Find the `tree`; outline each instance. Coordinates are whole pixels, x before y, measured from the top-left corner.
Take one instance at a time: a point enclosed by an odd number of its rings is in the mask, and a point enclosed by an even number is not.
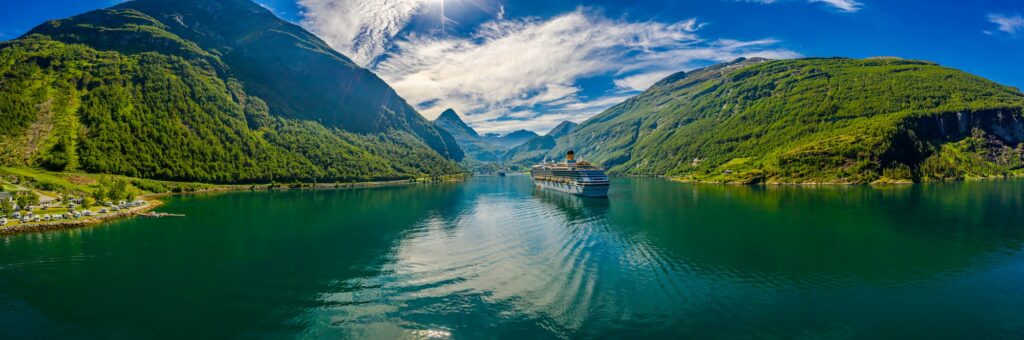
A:
[[[92,198],[97,202],[101,202],[105,200],[107,196],[107,192],[103,186],[101,186],[94,190],[92,194]]]
[[[123,199],[127,201],[131,201],[134,200],[137,195],[136,190],[130,188],[126,190],[125,190],[124,194]]]
[[[123,199],[130,194],[127,187],[127,181],[120,179],[114,179],[110,185],[110,188],[108,192],[108,197],[112,200],[118,200]]]
[[[11,213],[15,210],[14,209],[13,203],[9,200],[5,199],[0,199],[0,215],[6,215]]]
[[[28,210],[30,206],[39,204],[40,198],[35,192],[32,191],[20,192],[16,197],[15,200],[20,210]]]

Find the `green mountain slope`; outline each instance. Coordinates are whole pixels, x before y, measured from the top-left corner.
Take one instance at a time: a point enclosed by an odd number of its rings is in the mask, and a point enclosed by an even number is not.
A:
[[[57,170],[81,170],[162,179],[225,182],[384,180],[459,172],[448,158],[459,160],[463,156],[454,139],[421,117],[378,77],[356,65],[304,30],[274,17],[268,10],[246,0],[198,1],[140,0],[62,20],[47,22],[17,40],[0,43],[0,159],[4,164],[38,165]]]
[[[573,131],[579,124],[565,120],[543,136],[537,136],[508,151],[505,156],[508,162],[521,165],[532,165],[540,162],[549,151],[557,146],[557,139],[567,135]]]
[[[557,158],[573,141],[578,155],[610,165],[612,173],[677,176],[685,179],[737,182],[828,183],[865,183],[881,179],[921,181],[1007,175],[1020,170],[1024,161],[1024,116],[1024,95],[1018,90],[932,63],[888,58],[862,59],[740,60],[690,72],[675,74],[653,85],[650,89],[584,122],[568,136],[560,138],[556,147],[547,155]]]
[[[544,136],[549,136],[555,138],[559,138],[563,136],[567,135],[573,131],[579,124],[569,121],[563,121]]]
[[[505,162],[504,156],[508,150],[517,146],[537,136],[534,132],[523,130],[518,130],[505,135],[497,134],[480,135],[471,127],[463,121],[453,109],[447,109],[433,122],[435,126],[453,136],[466,155],[467,161],[463,164],[471,169],[479,166],[478,162]]]
[[[453,137],[466,156],[466,160],[472,163],[479,162],[498,162],[504,151],[500,146],[493,144],[480,135],[460,118],[455,111],[451,109],[446,109],[433,123],[438,129],[444,131],[453,136]]]

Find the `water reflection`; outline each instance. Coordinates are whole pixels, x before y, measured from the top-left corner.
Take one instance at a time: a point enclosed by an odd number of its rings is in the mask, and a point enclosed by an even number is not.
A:
[[[691,186],[652,180],[621,181],[608,199],[583,198],[533,188],[525,178],[493,179],[468,184],[500,190],[474,189],[466,202],[423,219],[391,252],[377,275],[355,279],[345,286],[359,288],[326,294],[321,298],[332,306],[316,311],[316,318],[327,319],[341,335],[408,334],[408,330],[443,329],[455,335],[480,336],[495,330],[523,329],[557,336],[625,334],[733,334],[716,328],[737,317],[753,318],[754,332],[778,336],[798,334],[851,336],[865,333],[838,313],[827,317],[800,315],[805,320],[793,322],[795,316],[837,303],[884,294],[877,290],[901,291],[900,296],[918,304],[923,290],[946,290],[963,276],[1020,261],[1021,230],[1014,223],[1021,213],[1013,210],[994,217],[974,210],[1002,210],[1021,201],[1020,188],[970,184],[892,188],[842,187],[803,188],[786,187]],[[852,314],[870,319],[869,305],[854,306]],[[998,309],[994,313],[1019,317],[1019,313]],[[803,308],[786,305],[801,300]],[[913,308],[912,303],[892,308]],[[984,284],[1004,287],[992,280]],[[995,304],[994,295],[984,299]]]
[[[583,198],[534,188],[526,176],[475,178],[465,183],[356,190],[239,193],[174,198],[163,210],[190,216],[185,219],[136,219],[101,228],[0,238],[0,338],[26,336],[45,328],[52,336],[139,337],[269,337],[382,338],[575,337],[582,336],[727,338],[732,337],[987,337],[1014,336],[1024,329],[1024,227],[1024,181],[987,182],[884,188],[856,187],[751,187],[678,184],[656,179],[618,179],[607,199]]]

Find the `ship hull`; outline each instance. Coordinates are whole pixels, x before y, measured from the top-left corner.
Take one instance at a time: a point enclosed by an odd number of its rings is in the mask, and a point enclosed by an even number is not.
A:
[[[552,190],[585,197],[606,197],[610,186],[610,183],[591,183],[585,184],[577,182],[552,181],[534,178],[533,180],[536,186],[543,189]]]

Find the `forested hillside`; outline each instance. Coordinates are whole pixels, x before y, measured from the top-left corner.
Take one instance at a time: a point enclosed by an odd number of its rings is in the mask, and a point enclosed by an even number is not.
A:
[[[932,63],[891,58],[853,59],[832,58],[775,61],[741,60],[667,77],[643,93],[584,122],[568,136],[560,138],[548,156],[558,158],[571,143],[580,156],[607,164],[613,173],[674,176],[683,179],[738,182],[829,183],[864,183],[878,180],[921,181],[1011,175],[1024,166],[1024,118],[1021,113],[1024,96],[1018,89],[1002,86],[982,78]]]
[[[4,164],[40,166],[55,170],[80,170],[150,178],[214,182],[323,181],[382,180],[446,174],[460,171],[450,159],[459,160],[463,154],[451,136],[434,128],[374,74],[359,67],[301,28],[280,20],[261,7],[247,0],[191,1],[140,0],[66,19],[45,23],[19,39],[0,43],[0,159]]]
[[[543,136],[537,136],[508,151],[505,157],[510,163],[529,166],[543,161],[546,154],[557,145],[556,140],[571,133],[579,124],[565,120]]]

